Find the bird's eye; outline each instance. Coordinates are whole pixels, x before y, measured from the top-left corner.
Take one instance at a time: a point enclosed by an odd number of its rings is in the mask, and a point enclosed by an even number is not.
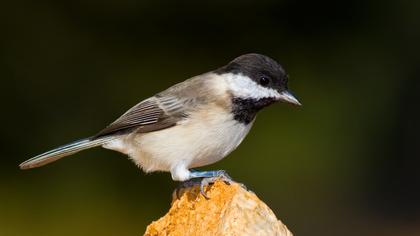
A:
[[[265,86],[269,84],[270,80],[268,77],[261,77],[259,81],[259,83],[263,86]]]

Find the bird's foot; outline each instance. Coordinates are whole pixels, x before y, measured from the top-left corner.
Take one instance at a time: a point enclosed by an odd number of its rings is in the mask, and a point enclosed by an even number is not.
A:
[[[180,183],[176,189],[175,192],[177,199],[180,199],[182,191],[182,190],[193,187],[198,186],[201,184],[202,178],[194,178],[181,182]]]
[[[229,185],[233,183],[236,183],[227,175],[228,176],[223,175],[223,176],[212,177],[202,178],[200,185],[200,192],[206,199],[210,199],[209,198],[205,191],[208,186],[213,184],[218,180],[224,181],[225,183]]]
[[[206,193],[205,190],[208,186],[213,184],[218,180],[224,181],[225,183],[229,185],[236,182],[227,174],[227,172],[223,170],[217,170],[215,171],[195,171],[191,172],[191,176],[193,179],[191,180],[197,179],[197,177],[200,181],[199,180],[200,186],[200,192],[206,199],[210,199],[209,198]]]
[[[238,183],[231,178],[227,173],[225,170],[205,171],[198,171],[194,170],[192,171],[191,172],[190,179],[186,181],[180,183],[176,190],[176,196],[179,200],[180,196],[181,190],[186,188],[190,188],[195,186],[199,186],[200,188],[200,192],[206,199],[210,199],[209,198],[205,191],[208,186],[213,184],[217,181],[219,180],[224,182],[229,185],[233,183],[235,183],[239,184],[242,188],[247,189],[245,185],[241,183]]]

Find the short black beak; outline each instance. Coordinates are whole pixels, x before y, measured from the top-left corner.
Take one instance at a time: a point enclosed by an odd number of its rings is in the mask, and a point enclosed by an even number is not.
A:
[[[299,106],[301,106],[301,104],[293,94],[289,91],[285,90],[286,91],[280,92],[279,102],[280,101],[288,103]]]

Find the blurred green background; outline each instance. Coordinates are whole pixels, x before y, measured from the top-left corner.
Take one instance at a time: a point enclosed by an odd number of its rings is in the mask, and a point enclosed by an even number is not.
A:
[[[264,1],[215,1],[211,3],[117,0],[101,1],[35,1],[16,0],[1,2],[0,68],[2,108],[0,183],[0,235],[141,235],[149,223],[163,215],[169,207],[171,192],[176,186],[168,173],[144,174],[122,154],[98,148],[86,151],[39,169],[20,171],[17,165],[22,161],[56,146],[94,134],[139,101],[189,77],[217,68],[239,55],[250,52],[264,53],[281,62],[290,76],[290,87],[305,105],[299,109],[283,104],[272,106],[260,113],[253,129],[239,148],[223,161],[202,169],[225,169],[238,181],[243,182],[271,207],[279,218],[297,235],[420,235],[420,114],[419,19],[420,5],[418,1]]]

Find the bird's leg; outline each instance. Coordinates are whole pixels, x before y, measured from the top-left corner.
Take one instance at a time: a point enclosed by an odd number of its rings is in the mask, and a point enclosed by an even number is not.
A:
[[[234,183],[234,182],[230,176],[228,175],[226,171],[222,170],[216,170],[214,171],[191,171],[190,176],[191,179],[187,182],[192,181],[196,183],[197,183],[196,179],[201,177],[201,181],[199,181],[200,185],[200,191],[203,196],[208,199],[208,197],[204,191],[207,186],[214,183],[217,180],[221,180],[228,184]]]
[[[209,198],[204,191],[207,186],[212,184],[218,180],[221,180],[228,184],[234,183],[236,181],[233,181],[231,177],[227,174],[227,172],[223,170],[207,171],[199,171],[191,169],[190,172],[190,176],[189,174],[190,179],[182,182],[178,188],[177,187],[176,194],[179,199],[179,193],[180,189],[187,188],[198,185],[200,186],[200,192],[206,199],[210,199]]]
[[[205,188],[209,185],[213,184],[217,180],[221,180],[228,184],[234,183],[230,176],[228,175],[226,171],[222,170],[208,171],[199,171],[191,169],[189,171],[186,167],[184,163],[175,166],[170,170],[173,180],[178,181],[182,181],[179,187],[177,188],[176,193],[177,197],[179,198],[180,189],[187,188],[198,185],[200,185],[200,191],[203,196],[208,199],[208,197],[205,193]]]

